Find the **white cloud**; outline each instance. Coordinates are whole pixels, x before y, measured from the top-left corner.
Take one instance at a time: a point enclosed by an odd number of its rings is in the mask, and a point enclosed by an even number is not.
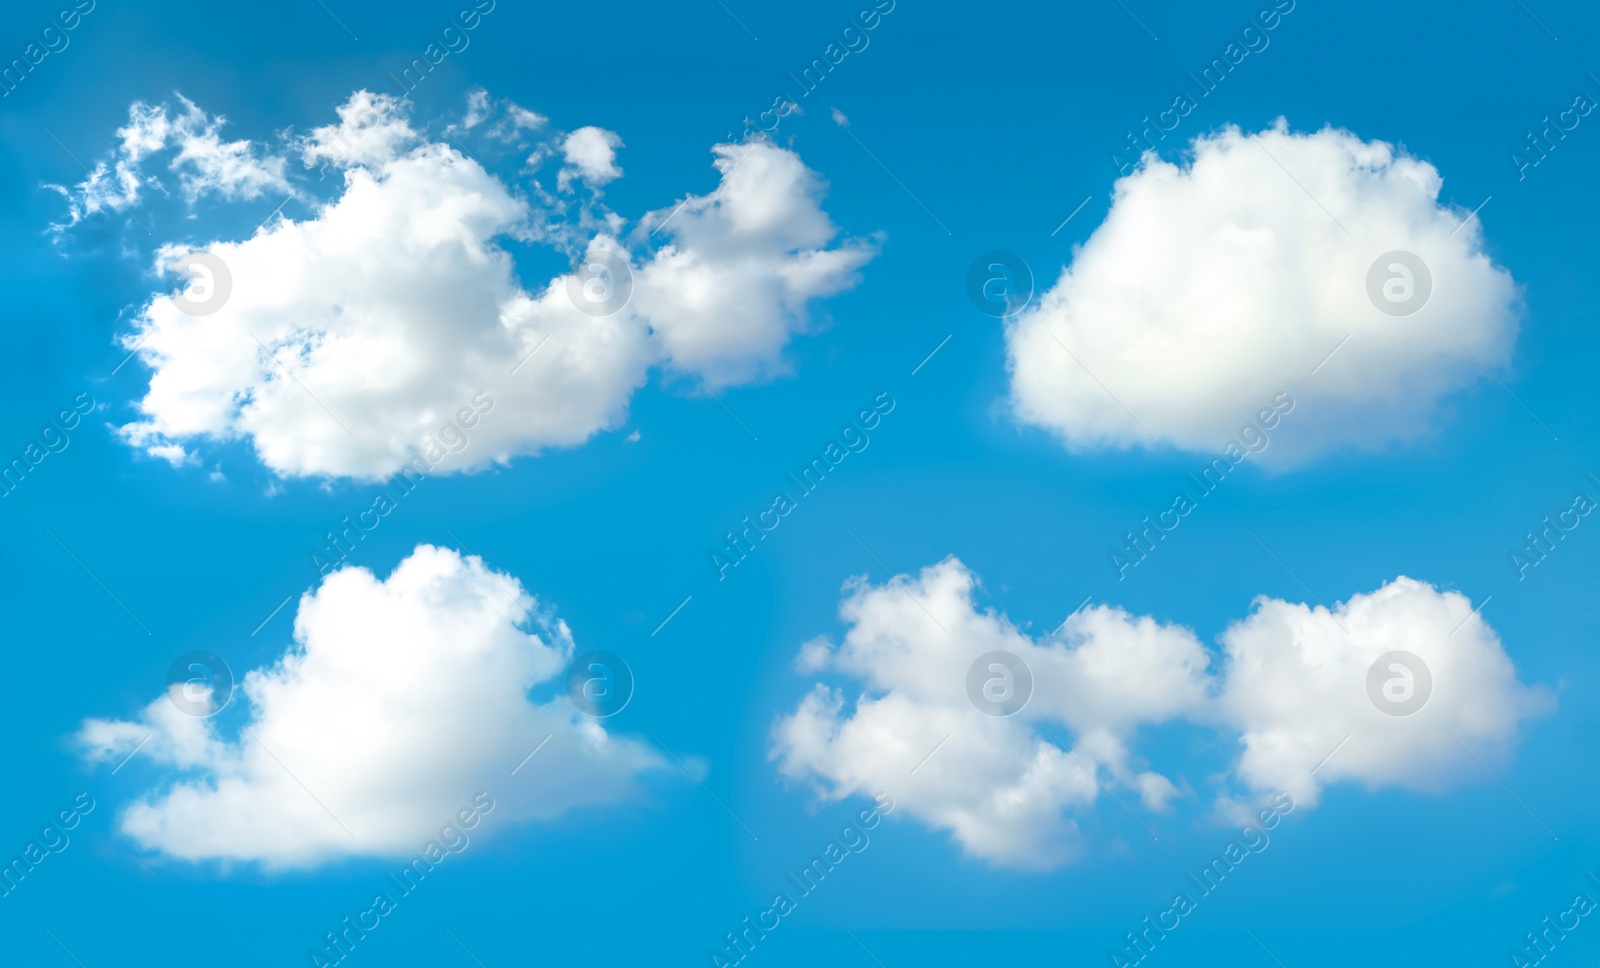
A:
[[[462,128],[471,129],[483,121],[488,116],[490,98],[486,89],[479,88],[469,92],[468,97],[468,109],[462,123]]]
[[[489,571],[479,559],[422,544],[383,581],[361,567],[341,569],[301,599],[294,627],[295,644],[277,664],[246,674],[240,687],[251,714],[235,742],[220,736],[213,720],[187,716],[163,695],[143,710],[137,722],[87,720],[78,736],[90,760],[117,762],[149,735],[139,754],[185,775],[148,792],[121,814],[120,828],[142,846],[175,858],[256,861],[269,866],[308,866],[345,856],[411,857],[480,790],[494,798],[496,822],[548,820],[576,808],[620,801],[635,794],[640,775],[667,767],[645,743],[610,734],[576,712],[564,695],[536,703],[528,690],[557,679],[575,650],[570,632],[508,575]],[[514,768],[547,736],[551,737],[534,759],[512,776]]]
[[[1506,753],[1517,737],[1520,722],[1553,708],[1553,698],[1542,688],[1522,686],[1496,634],[1460,592],[1441,592],[1428,584],[1401,576],[1371,594],[1358,594],[1329,610],[1260,597],[1252,614],[1223,633],[1227,673],[1219,705],[1223,716],[1239,730],[1242,754],[1235,772],[1242,782],[1257,792],[1284,790],[1305,806],[1317,804],[1323,786],[1352,779],[1371,788],[1391,786],[1433,792],[1479,769],[1462,746],[1485,759]],[[1412,652],[1426,664],[1432,691],[1420,710],[1408,716],[1389,716],[1369,700],[1367,671],[1379,657],[1394,651]],[[1385,681],[1400,675],[1399,670],[1384,670]]]
[[[673,240],[641,269],[634,299],[664,343],[684,365],[698,372],[713,388],[783,373],[782,352],[791,336],[808,328],[807,302],[851,288],[859,279],[858,270],[876,254],[872,240],[853,239],[829,249],[838,232],[820,205],[823,183],[795,154],[762,140],[741,145],[718,145],[714,150],[722,181],[709,195],[688,197],[678,208],[662,209],[645,221]]]
[[[1187,784],[1145,767],[1134,748],[1141,727],[1170,721],[1237,732],[1242,753],[1217,794],[1224,811],[1239,805],[1226,787],[1230,775],[1249,802],[1283,791],[1314,807],[1321,785],[1345,780],[1434,791],[1459,776],[1464,755],[1451,734],[1485,757],[1511,748],[1521,722],[1549,706],[1542,691],[1521,685],[1498,639],[1463,597],[1404,577],[1328,611],[1261,597],[1254,613],[1222,634],[1226,668],[1214,675],[1210,655],[1190,630],[1101,605],[1078,611],[1052,634],[1032,637],[994,610],[979,611],[973,603],[974,575],[952,558],[879,587],[856,578],[847,584],[839,615],[849,627],[839,644],[817,639],[800,648],[801,672],[831,671],[860,681],[852,691],[819,683],[774,728],[771,754],[785,778],[809,782],[827,801],[887,791],[909,816],[950,835],[967,853],[997,866],[1046,870],[1070,861],[1085,849],[1074,818],[1097,806],[1101,783],[1137,794],[1140,810],[1162,812]],[[1414,651],[1432,669],[1433,692],[1421,710],[1406,718],[1381,713],[1369,698],[1366,671],[1382,654],[1398,650]],[[1018,655],[1032,672],[1033,692],[1025,707],[1005,719],[980,712],[968,696],[968,671],[978,657],[994,650]],[[1317,766],[1346,734],[1351,737],[1330,761]]]
[[[267,192],[293,192],[285,176],[285,160],[259,148],[249,140],[223,141],[220,132],[227,119],[210,115],[180,94],[181,111],[176,112],[167,104],[152,106],[136,100],[130,107],[128,125],[118,130],[119,143],[110,162],[98,161],[85,180],[72,189],[51,185],[68,200],[69,216],[64,228],[100,211],[124,211],[140,202],[140,189],[147,184],[160,188],[160,180],[141,172],[146,157],[171,150],[170,170],[179,174],[179,184],[188,203],[213,193],[227,200],[251,200]]]
[[[125,160],[118,160],[111,166],[99,161],[85,179],[71,190],[59,185],[46,186],[63,195],[68,205],[68,221],[53,227],[59,229],[75,225],[88,217],[103,211],[121,212],[136,204],[140,199],[141,174]]]
[[[1007,330],[1014,410],[1022,421],[1049,429],[1071,448],[1154,446],[1144,427],[1169,446],[1212,453],[1277,392],[1288,390],[1306,406],[1264,459],[1302,459],[1341,447],[1375,447],[1427,433],[1443,397],[1484,377],[1464,347],[1492,368],[1508,362],[1519,324],[1519,296],[1511,276],[1485,255],[1479,222],[1458,228],[1468,213],[1438,201],[1443,179],[1433,165],[1335,128],[1297,135],[1281,119],[1275,127],[1252,136],[1232,127],[1192,142],[1192,160],[1182,168],[1147,153],[1141,169],[1117,182],[1110,212],[1050,289],[1012,321]],[[1368,295],[1368,270],[1380,256],[1397,249],[1417,254],[1432,273],[1431,296],[1418,312],[1399,317],[1380,311]],[[1348,336],[1348,340],[1313,377],[1312,370]]]
[[[639,264],[623,243],[620,217],[581,215],[577,228],[529,202],[456,148],[419,135],[397,99],[360,91],[339,109],[340,123],[317,128],[297,143],[306,165],[328,163],[344,169],[343,193],[303,222],[286,217],[245,240],[206,246],[227,267],[232,289],[219,310],[196,317],[176,294],[154,296],[123,343],[154,371],[138,420],[122,429],[130,443],[164,456],[193,451],[196,439],[249,439],[263,462],[279,475],[382,478],[408,465],[479,392],[492,398],[494,411],[460,433],[471,443],[433,463],[442,472],[472,470],[551,447],[575,445],[622,422],[629,398],[662,357],[651,330],[713,386],[778,371],[789,335],[805,327],[805,301],[847,287],[872,251],[859,243],[823,249],[837,232],[816,203],[816,179],[793,153],[766,144],[746,145],[747,162],[732,165],[733,145],[716,148],[723,183],[708,196],[691,196],[661,237],[675,240],[631,273],[633,297],[608,315],[587,315],[573,302],[567,274],[526,289],[502,240],[541,241]],[[188,250],[168,246],[159,257],[160,270]]]
[[[389,95],[361,90],[352,94],[346,102],[335,109],[340,123],[317,127],[300,141],[302,160],[308,167],[325,162],[341,167],[379,167],[397,158],[420,141],[422,136],[411,126],[407,111],[407,102]]]
[[[524,132],[538,131],[546,126],[549,118],[527,109],[508,99],[491,99],[485,90],[479,89],[469,94],[469,112],[462,126],[471,128],[493,116],[498,116],[498,120],[488,127],[486,133],[489,138],[508,144],[516,143],[522,140]],[[536,151],[541,157],[553,150],[548,144],[540,144]]]
[[[1042,870],[1070,861],[1082,850],[1072,813],[1095,803],[1101,782],[1139,794],[1148,810],[1163,810],[1177,789],[1165,776],[1142,768],[1127,746],[1139,726],[1182,716],[1204,707],[1208,656],[1190,632],[1100,605],[1074,614],[1058,632],[1035,641],[997,612],[976,610],[971,598],[976,578],[954,558],[877,588],[857,579],[849,584],[839,614],[851,626],[840,644],[812,643],[802,652],[802,669],[832,669],[862,679],[863,691],[848,705],[843,693],[820,684],[775,728],[773,755],[785,777],[813,780],[827,800],[886,790],[908,814],[937,829],[947,829],[968,853],[1002,866]],[[1007,651],[1024,659],[1034,678],[1032,697],[1021,711],[1005,719],[979,712],[967,695],[967,675],[975,660],[991,651]],[[1071,736],[1071,747],[1056,745]]]
[[[594,318],[575,309],[560,278],[536,294],[522,290],[511,258],[494,240],[525,225],[525,210],[497,179],[451,148],[430,143],[377,167],[349,169],[344,194],[307,222],[284,220],[246,241],[208,246],[228,266],[233,288],[220,312],[189,316],[170,295],[155,298],[126,342],[155,373],[140,407],[144,418],[123,430],[136,446],[158,446],[195,437],[250,438],[262,462],[281,475],[382,478],[411,463],[452,422],[470,442],[444,460],[440,472],[480,467],[545,447],[577,444],[620,418],[632,389],[643,382],[650,356],[642,326],[628,313]],[[456,415],[482,392],[494,410],[459,421]],[[350,141],[366,144],[370,129]]]
[[[172,170],[179,171],[185,195],[191,202],[203,195],[214,193],[226,199],[255,199],[268,191],[291,192],[286,176],[284,158],[262,153],[248,140],[222,141],[219,131],[226,120],[220,117],[209,118],[195,104],[179,96],[186,112],[174,120],[171,141],[177,152],[170,165]]]
[[[562,141],[561,150],[568,167],[559,174],[559,185],[564,191],[573,176],[580,177],[592,187],[599,187],[620,177],[623,171],[615,164],[616,148],[623,145],[621,138],[616,133],[594,126],[586,126],[573,131]]]
[[[508,101],[507,106],[507,131],[514,132],[524,129],[532,130],[543,126],[549,120],[544,116]]]

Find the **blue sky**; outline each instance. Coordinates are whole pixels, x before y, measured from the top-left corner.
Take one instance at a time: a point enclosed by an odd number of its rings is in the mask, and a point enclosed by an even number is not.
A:
[[[0,102],[7,318],[0,447],[9,462],[62,410],[89,410],[4,498],[11,673],[1,682],[10,793],[0,807],[0,857],[17,857],[82,792],[96,804],[0,903],[17,964],[154,964],[205,950],[242,965],[332,962],[323,938],[389,891],[398,901],[340,963],[490,966],[518,960],[704,964],[782,891],[796,903],[741,964],[1103,964],[1182,890],[1198,901],[1141,964],[1534,963],[1524,935],[1599,892],[1591,756],[1600,528],[1587,514],[1521,575],[1511,555],[1584,492],[1599,500],[1592,313],[1600,115],[1583,116],[1532,166],[1525,137],[1600,90],[1596,14],[1575,4],[1291,5],[1268,30],[1253,4],[893,4],[811,95],[790,78],[840,40],[858,5],[627,5],[594,12],[496,4],[386,118],[412,125],[400,153],[303,165],[305,142],[360,90],[400,98],[395,74],[451,26],[452,6],[344,2],[255,9],[96,3]],[[495,207],[494,184],[539,212],[534,226],[483,230],[512,278],[411,247],[370,209],[343,224],[382,227],[364,243],[313,235],[358,167],[400,186],[399,157],[431,147],[465,154],[414,183]],[[359,355],[281,354],[307,381],[255,377],[260,421],[147,399],[157,364],[206,369],[205,326],[307,325],[311,306],[359,316],[372,303]],[[499,290],[535,298],[601,235],[621,239],[632,261],[634,301],[613,316],[562,314],[555,333],[616,332],[599,350],[553,340],[522,372],[480,387],[473,318]],[[497,400],[467,444],[354,544],[335,587],[311,557],[391,484],[399,453],[484,388]],[[1111,559],[1280,390],[1298,405],[1133,568]],[[204,114],[141,163],[138,199],[86,211],[85,170],[111,164],[134,101],[185,117],[182,96]],[[1373,719],[1361,682],[1325,670],[1409,645],[1436,665],[1433,702],[1408,719]],[[960,676],[992,632],[1027,654],[1038,681],[1028,713],[1001,721],[966,706]],[[782,731],[819,682],[843,696],[842,731],[861,696],[904,701],[886,734],[804,748]],[[1362,276],[1374,256],[1436,244],[1433,302],[1412,318],[1373,314]],[[225,252],[237,301],[213,317],[178,314],[161,246]],[[594,650],[622,657],[636,682],[625,709],[596,721],[571,707],[553,665]],[[163,694],[173,660],[195,651],[218,655],[242,684],[216,717],[175,719]],[[1255,809],[1293,768],[1297,805],[1209,896],[1187,879],[1242,835],[1235,808]],[[1436,199],[1383,193],[1366,174],[1316,165],[1377,141],[1443,178]],[[389,878],[481,789],[497,800],[465,846],[402,898]],[[1036,280],[1027,307],[1002,320],[968,299],[968,268],[996,249],[1021,257]],[[987,800],[995,769],[1016,780],[1040,748],[1094,758],[1094,785],[1067,767],[1016,817]],[[1318,774],[1243,753],[1246,735],[1338,737],[1344,700],[1363,725]],[[803,898],[791,881],[893,778],[908,778],[861,846]],[[1183,91],[1196,101],[1112,207],[1117,151]],[[257,772],[249,736],[307,737],[331,788]],[[220,117],[257,169],[172,167],[176,143]],[[60,6],[18,2],[0,14],[0,54],[23,57]],[[1336,608],[1405,576],[1429,586],[1406,594],[1452,621]],[[784,491],[796,500],[752,551],[720,575],[713,552]],[[243,680],[295,653],[297,613],[321,663],[280,681],[270,713]],[[946,686],[965,724],[912,775],[888,739],[945,733]],[[782,95],[800,104],[768,138],[712,159]],[[1121,657],[1109,679],[1071,679],[1066,642]],[[434,567],[440,598],[408,599],[392,574],[407,560]],[[1186,75],[1265,36],[1210,95]],[[809,494],[789,480],[834,440],[848,453]],[[1586,917],[1547,956],[1577,965],[1600,948]],[[718,277],[709,297],[658,257],[670,244]],[[1233,223],[1270,226],[1279,243],[1217,254]],[[181,811],[166,794],[243,777],[243,787]],[[1255,679],[1239,671],[1326,647],[1326,661]],[[977,584],[970,604],[929,569],[953,556]],[[771,200],[787,213],[752,242],[737,221]],[[1197,318],[1204,332],[1186,353],[1161,355],[1167,330]],[[129,351],[156,318],[176,364]],[[1122,623],[1159,624],[1164,653],[1137,652]],[[462,672],[417,695],[416,657]],[[1218,165],[1204,191],[1173,167],[1200,155]],[[496,691],[506,669],[535,681],[524,704]],[[796,285],[796,250],[837,261]],[[1024,340],[1054,331],[1088,367]],[[878,404],[858,453],[841,429]],[[380,359],[416,379],[384,397]],[[326,276],[247,272],[279,258]],[[1197,654],[1210,671],[1157,687]],[[238,247],[269,235],[304,255]],[[220,747],[183,759],[201,728]],[[381,746],[412,724],[419,745]],[[827,658],[796,661],[821,636]]]

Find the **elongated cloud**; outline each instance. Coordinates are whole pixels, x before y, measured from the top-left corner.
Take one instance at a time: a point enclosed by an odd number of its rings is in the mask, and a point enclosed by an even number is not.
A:
[[[1196,778],[1184,776],[1185,763],[1148,766],[1136,750],[1142,727],[1174,721],[1235,735],[1240,754],[1214,791],[1215,807],[1225,815],[1285,791],[1304,807],[1316,806],[1323,786],[1344,781],[1431,791],[1443,789],[1477,769],[1470,755],[1493,759],[1508,755],[1524,722],[1554,706],[1545,691],[1522,685],[1496,635],[1463,596],[1403,577],[1328,610],[1267,598],[1223,633],[1221,662],[1187,629],[1101,605],[1079,610],[1050,635],[1029,636],[1003,615],[974,605],[975,576],[953,558],[877,587],[857,578],[847,584],[839,612],[848,629],[838,644],[819,638],[802,646],[797,664],[803,673],[829,672],[856,681],[850,688],[818,682],[774,728],[770,753],[782,775],[830,801],[888,791],[911,819],[948,833],[964,852],[994,865],[1025,870],[1050,869],[1071,861],[1086,849],[1076,821],[1107,793],[1159,815]],[[1027,698],[1021,707],[982,708],[997,685]],[[994,653],[1020,660],[1026,672],[1007,670]]]
[[[655,367],[689,367],[711,389],[781,374],[788,340],[808,327],[808,303],[854,285],[874,246],[839,236],[820,206],[821,181],[794,153],[763,141],[714,148],[719,186],[645,218],[652,231],[626,232],[626,221],[605,209],[591,189],[617,178],[615,134],[591,126],[565,135],[522,120],[531,113],[474,91],[467,116],[495,142],[537,132],[532,159],[564,157],[559,194],[503,179],[463,152],[454,138],[436,142],[410,121],[408,103],[362,90],[338,109],[338,119],[290,142],[301,163],[343,175],[343,188],[308,219],[278,218],[243,240],[162,247],[157,271],[199,277],[185,291],[152,296],[122,341],[151,371],[149,388],[122,434],[131,444],[179,464],[209,441],[249,440],[263,463],[281,476],[380,479],[407,467],[479,393],[495,400],[493,417],[445,432],[472,441],[433,466],[440,472],[472,471],[551,448],[575,446],[624,421],[629,400]],[[528,282],[513,250],[526,243],[552,245],[578,263],[573,271]],[[247,193],[254,185],[238,166],[213,165],[224,198]],[[138,201],[134,185],[116,207]]]

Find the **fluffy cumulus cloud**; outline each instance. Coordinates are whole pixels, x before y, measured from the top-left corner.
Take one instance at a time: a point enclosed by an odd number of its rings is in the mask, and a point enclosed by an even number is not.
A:
[[[245,675],[240,688],[250,716],[234,740],[220,734],[213,719],[191,716],[163,695],[132,721],[87,720],[78,736],[90,760],[117,762],[134,750],[180,776],[152,790],[121,812],[120,829],[146,848],[175,858],[255,861],[270,866],[308,866],[347,855],[406,857],[416,853],[480,791],[494,800],[494,822],[535,821],[633,796],[643,775],[666,767],[645,743],[609,733],[577,712],[563,694],[539,703],[529,692],[558,678],[575,650],[571,633],[509,575],[491,572],[481,560],[422,544],[383,581],[361,568],[341,569],[301,599],[294,627],[295,644],[278,663]],[[535,759],[518,766],[543,741]]]
[[[1443,178],[1431,164],[1339,129],[1294,134],[1283,121],[1255,135],[1231,127],[1193,141],[1190,160],[1180,166],[1146,153],[1141,168],[1116,183],[1110,212],[1047,292],[1010,322],[1007,333],[1014,410],[1022,421],[1050,430],[1073,449],[1163,445],[1213,452],[1275,394],[1287,390],[1306,404],[1292,433],[1275,442],[1267,460],[1302,460],[1341,447],[1371,448],[1427,433],[1446,394],[1467,386],[1508,361],[1519,325],[1520,298],[1512,277],[1485,255],[1480,223],[1439,199]],[[1399,251],[1417,256],[1428,274],[1386,259],[1377,269],[1378,299],[1369,295],[1369,273],[1382,256]]]
[[[622,145],[621,138],[613,132],[594,126],[585,126],[574,131],[565,138],[561,146],[563,156],[568,166],[559,176],[561,187],[566,187],[572,177],[577,176],[592,186],[601,186],[622,176],[622,171],[616,164],[616,149]]]
[[[950,836],[966,853],[998,866],[1045,870],[1069,862],[1086,847],[1074,818],[1095,807],[1102,791],[1144,811],[1165,812],[1189,781],[1151,769],[1134,749],[1141,727],[1175,721],[1238,735],[1239,756],[1218,784],[1216,807],[1224,814],[1283,792],[1314,806],[1322,785],[1345,780],[1434,791],[1458,776],[1469,758],[1456,739],[1486,758],[1509,749],[1522,722],[1550,706],[1544,692],[1521,685],[1497,637],[1463,597],[1404,577],[1329,611],[1262,597],[1250,616],[1226,629],[1220,663],[1190,630],[1101,605],[1079,610],[1048,636],[1031,636],[995,610],[980,610],[972,601],[976,578],[954,558],[876,587],[856,578],[847,584],[839,615],[849,628],[839,642],[816,639],[802,646],[797,664],[803,673],[831,672],[857,681],[850,689],[819,683],[774,727],[771,753],[783,777],[810,785],[825,800],[890,793],[906,814]],[[1400,717],[1378,709],[1367,689],[1368,670],[1380,656],[1406,650],[1421,658],[1431,673],[1431,694],[1421,709]],[[969,693],[969,671],[980,658],[998,650],[1022,660],[1033,679],[1031,696],[1022,708],[1004,717],[981,711]],[[978,681],[1007,675],[991,667]]]
[[[1373,788],[1391,786],[1432,792],[1479,768],[1470,757],[1495,758],[1516,738],[1518,723],[1553,707],[1547,691],[1521,685],[1497,635],[1464,597],[1403,576],[1372,593],[1355,595],[1332,610],[1260,597],[1252,614],[1222,634],[1227,669],[1219,705],[1223,717],[1239,731],[1242,753],[1235,772],[1241,782],[1253,790],[1284,790],[1302,804],[1316,805],[1323,787],[1347,779]],[[1375,661],[1391,653],[1409,653],[1421,660],[1424,674],[1403,656],[1383,663],[1374,684],[1396,696],[1429,694],[1420,711],[1398,716],[1385,711],[1369,696],[1368,675]]]
[[[839,612],[850,627],[840,644],[814,640],[801,651],[804,671],[834,670],[862,680],[855,696],[819,683],[776,728],[773,754],[786,777],[812,780],[828,800],[886,791],[905,812],[938,829],[947,829],[968,853],[1008,867],[1049,868],[1071,860],[1082,849],[1072,811],[1088,808],[1098,797],[1100,784],[1133,791],[1149,810],[1164,811],[1176,788],[1168,778],[1143,767],[1127,748],[1138,727],[1190,714],[1205,706],[1209,657],[1191,632],[1101,606],[1078,611],[1053,634],[1035,641],[999,613],[978,610],[973,603],[974,577],[958,560],[950,559],[879,588],[853,580]],[[980,712],[968,696],[968,671],[977,659],[992,651],[1006,651],[1024,660],[1034,678],[1032,696],[1020,711],[1006,718]]]
[[[84,181],[73,187],[51,186],[68,200],[68,219],[58,229],[73,226],[87,217],[103,211],[121,212],[139,203],[143,188],[165,189],[157,177],[143,173],[146,161],[157,154],[170,155],[167,168],[178,175],[179,189],[190,204],[211,193],[228,200],[251,200],[269,192],[292,192],[285,173],[285,161],[247,140],[223,141],[220,131],[227,119],[211,116],[180,94],[178,110],[167,104],[151,105],[135,101],[130,107],[128,125],[117,130],[118,143],[110,159],[97,162]]]
[[[715,387],[760,378],[783,370],[782,351],[793,334],[806,329],[806,303],[855,285],[859,270],[875,254],[875,240],[853,240],[829,248],[839,231],[821,207],[822,181],[792,152],[760,141],[741,145],[719,145],[714,149],[722,183],[707,196],[688,196],[680,207],[655,213],[651,219],[671,240],[641,270],[636,297],[639,307],[671,352]]]
[[[133,443],[154,448],[198,437],[249,437],[263,462],[281,474],[379,478],[407,464],[479,393],[493,402],[493,410],[465,434],[468,443],[440,464],[442,470],[477,466],[544,446],[578,444],[619,416],[650,362],[644,330],[630,313],[591,317],[574,306],[562,278],[531,294],[521,287],[511,258],[495,239],[525,229],[525,208],[497,179],[453,148],[420,140],[390,101],[373,116],[351,111],[340,125],[316,130],[305,147],[306,157],[350,163],[343,194],[306,222],[285,220],[241,243],[216,242],[207,249],[226,266],[232,289],[219,312],[192,316],[178,294],[153,299],[128,343],[154,371],[139,421],[124,429]]]
[[[224,283],[152,296],[123,340],[154,373],[124,437],[155,455],[182,463],[202,440],[249,440],[263,463],[280,475],[380,479],[413,463],[467,404],[483,393],[495,407],[471,432],[449,431],[471,441],[448,456],[426,455],[434,470],[472,470],[551,447],[576,445],[624,420],[628,400],[655,366],[688,366],[713,388],[781,373],[783,347],[808,325],[807,302],[853,285],[872,245],[838,237],[820,204],[820,183],[794,153],[765,142],[715,148],[721,182],[710,194],[685,198],[674,219],[664,211],[645,217],[658,231],[626,233],[626,221],[588,199],[573,216],[568,203],[533,184],[526,190],[493,174],[454,143],[434,141],[412,124],[404,101],[360,91],[338,110],[338,123],[315,128],[291,143],[303,164],[342,172],[343,189],[302,222],[284,217],[241,241],[216,241],[203,248],[223,266]],[[610,132],[584,128],[557,142],[590,188],[617,176]],[[529,285],[506,242],[547,244],[577,258],[578,269]],[[467,110],[473,127],[541,130],[543,119],[473,92]],[[173,244],[158,254],[158,271],[193,262],[194,250]]]
[[[421,135],[412,125],[401,101],[388,95],[361,90],[352,94],[346,102],[336,108],[338,123],[317,127],[297,142],[305,165],[331,164],[349,168],[362,167],[379,168],[401,156],[421,140]],[[474,120],[478,111],[487,110],[487,99],[480,100],[476,91],[469,95],[468,120]]]

